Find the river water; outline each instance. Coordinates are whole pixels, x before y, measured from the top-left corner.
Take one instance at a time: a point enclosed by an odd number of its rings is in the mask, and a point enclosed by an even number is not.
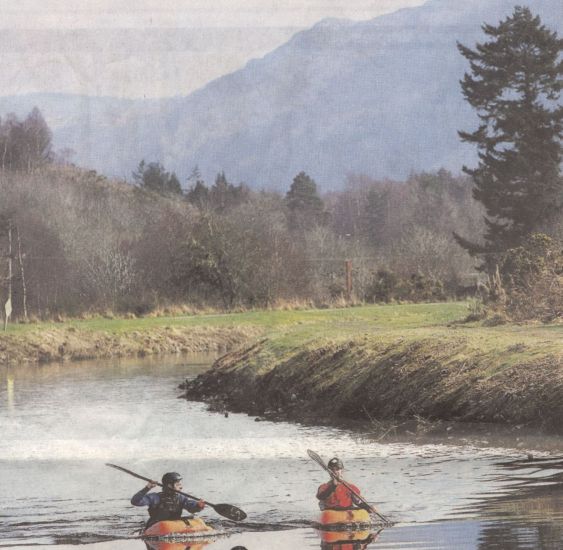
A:
[[[147,511],[129,505],[129,498],[145,484],[104,464],[114,463],[156,479],[169,470],[184,474],[184,490],[214,503],[232,503],[246,510],[249,519],[239,526],[223,520],[208,507],[201,516],[226,535],[211,543],[170,547],[215,550],[229,550],[238,546],[249,550],[340,549],[558,549],[563,548],[563,461],[533,450],[534,460],[526,460],[527,448],[510,449],[479,446],[452,439],[444,443],[379,442],[367,433],[262,421],[240,414],[209,412],[204,404],[179,399],[178,383],[208,368],[211,356],[194,356],[183,358],[51,365],[0,369],[0,547],[27,549],[58,546],[59,550],[86,543],[91,550],[144,550],[147,546],[136,536]],[[316,488],[327,476],[305,453],[310,447],[327,459],[336,454],[344,460],[347,479],[360,486],[364,495],[397,524],[381,532],[368,545],[330,546],[310,524],[317,516]]]

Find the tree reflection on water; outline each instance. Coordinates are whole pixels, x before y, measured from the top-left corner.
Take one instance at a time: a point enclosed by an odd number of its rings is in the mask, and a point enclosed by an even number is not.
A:
[[[485,519],[479,541],[479,549],[518,550],[522,549],[553,550],[563,547],[563,457],[536,459],[529,457],[528,459],[501,463],[497,465],[501,470],[501,481],[505,481],[509,491],[505,494],[485,499],[480,506],[481,515]]]

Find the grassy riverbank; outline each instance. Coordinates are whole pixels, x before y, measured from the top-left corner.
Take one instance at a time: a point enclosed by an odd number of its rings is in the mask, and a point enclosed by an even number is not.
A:
[[[345,332],[352,334],[358,330],[376,330],[385,324],[394,323],[398,326],[419,326],[450,321],[463,315],[466,307],[459,304],[442,304],[438,305],[370,307],[325,310],[253,311],[241,313],[122,319],[94,318],[86,320],[71,320],[59,323],[10,324],[7,332],[0,332],[0,364],[5,364],[152,355],[162,353],[227,350],[262,335],[276,338],[277,345],[299,346],[322,333],[330,338]]]
[[[563,410],[563,325],[507,325],[492,327],[455,322],[464,317],[466,310],[460,303],[356,308],[303,315],[298,322],[270,327],[257,342],[223,356],[211,370],[190,385],[187,392],[191,398],[219,401],[225,407],[268,417],[330,422],[348,418],[356,420],[414,418],[539,425],[561,431],[560,420]]]
[[[30,325],[13,325],[8,332],[0,333],[0,365],[15,365],[25,363],[42,363],[56,361],[95,359],[106,359],[116,357],[141,357],[151,355],[215,351],[224,352],[248,341],[260,333],[260,329],[250,325],[237,325],[232,322],[220,322],[212,318],[197,318],[155,318],[123,320],[98,318],[85,321],[70,321],[62,323],[41,323]]]

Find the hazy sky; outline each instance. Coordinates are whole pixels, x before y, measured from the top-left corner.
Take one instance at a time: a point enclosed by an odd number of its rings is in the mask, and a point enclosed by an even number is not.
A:
[[[262,56],[286,41],[297,31],[327,17],[338,17],[356,20],[368,19],[399,9],[423,4],[424,0],[20,0],[0,0],[0,87],[2,95],[36,92],[66,92],[125,97],[151,97],[185,95],[214,78],[242,67],[249,59]]]

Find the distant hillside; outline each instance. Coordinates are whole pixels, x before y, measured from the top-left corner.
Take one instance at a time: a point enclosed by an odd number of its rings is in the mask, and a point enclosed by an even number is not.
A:
[[[44,112],[48,122],[56,118],[61,124],[54,125],[56,146],[76,149],[76,161],[106,173],[128,176],[140,159],[159,160],[184,180],[196,163],[209,181],[222,169],[233,182],[244,181],[251,185],[286,189],[296,173],[304,169],[325,189],[340,187],[347,174],[361,172],[376,177],[405,178],[411,172],[445,167],[457,173],[463,164],[475,162],[475,150],[458,140],[457,130],[474,128],[476,118],[461,96],[459,83],[467,64],[456,48],[456,41],[472,46],[482,38],[481,23],[495,23],[512,12],[516,0],[431,0],[421,7],[406,9],[365,22],[356,23],[340,20],[325,20],[310,29],[296,34],[289,42],[262,58],[248,63],[243,69],[214,81],[187,97],[158,101],[129,101],[52,97],[43,104],[40,96],[32,98]],[[534,0],[531,7],[550,28],[563,32],[563,14],[559,0]],[[6,100],[0,100],[0,110],[5,113]]]
[[[166,123],[169,113],[177,99],[151,100],[132,100],[109,97],[94,97],[66,94],[37,94],[0,97],[0,115],[13,112],[21,117],[28,113],[34,105],[39,107],[53,132],[55,150],[72,149],[75,153],[71,160],[81,166],[95,169],[107,175],[130,178],[132,172],[142,158],[152,159],[160,156],[162,147],[160,142],[167,133]]]

